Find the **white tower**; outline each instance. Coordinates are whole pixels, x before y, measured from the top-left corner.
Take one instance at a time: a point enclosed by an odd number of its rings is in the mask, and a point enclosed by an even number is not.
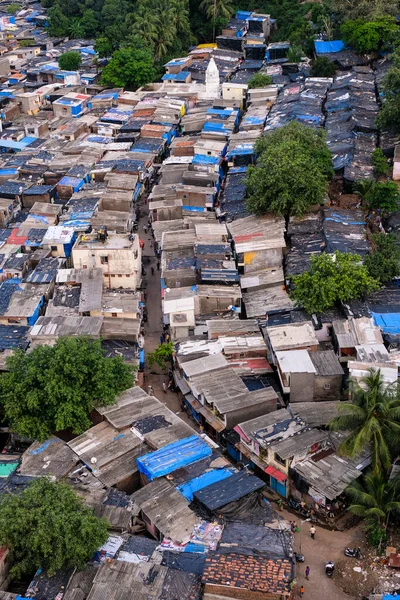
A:
[[[206,90],[206,94],[207,98],[218,98],[220,95],[220,85],[219,72],[217,66],[213,57],[211,59],[207,67],[205,77]]]

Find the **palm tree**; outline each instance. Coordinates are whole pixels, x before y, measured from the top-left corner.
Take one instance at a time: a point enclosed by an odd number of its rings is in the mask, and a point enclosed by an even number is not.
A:
[[[174,21],[176,29],[177,34],[181,37],[183,36],[188,38],[192,35],[189,17],[189,5],[188,0],[172,0],[171,5],[174,11]]]
[[[153,11],[145,4],[139,4],[136,11],[127,17],[127,25],[131,27],[131,32],[133,36],[137,36],[143,40],[146,44],[153,44],[157,37],[157,20]]]
[[[365,518],[370,524],[374,523],[378,525],[382,530],[386,531],[391,516],[396,514],[400,516],[400,478],[388,480],[383,472],[377,473],[371,472],[364,477],[362,482],[356,480],[345,490],[352,502],[348,509],[355,515]]]
[[[375,187],[376,182],[372,179],[364,179],[366,180],[361,180],[355,183],[353,188],[355,193],[361,197],[361,199],[365,201],[367,197],[368,196],[372,193]]]
[[[71,20],[71,21],[69,29],[69,34],[71,38],[76,39],[83,38],[84,36],[84,29],[80,20],[80,19],[75,18]]]
[[[349,432],[346,438],[339,447],[338,452],[350,457],[354,457],[358,455],[369,446],[372,452],[372,464],[375,473],[388,470],[391,465],[393,455],[400,449],[400,397],[397,389],[386,385],[379,370],[370,369],[368,375],[359,381],[350,381],[351,404],[339,405],[339,415],[330,422],[329,426],[331,430]]]
[[[155,57],[159,60],[167,54],[168,49],[173,43],[177,32],[175,22],[175,13],[173,5],[167,0],[159,0],[154,9],[156,20],[156,26],[157,32],[155,42]]]
[[[220,17],[227,19],[229,19],[234,12],[233,7],[230,0],[203,0],[199,6],[200,10],[205,13],[208,18],[215,20]]]

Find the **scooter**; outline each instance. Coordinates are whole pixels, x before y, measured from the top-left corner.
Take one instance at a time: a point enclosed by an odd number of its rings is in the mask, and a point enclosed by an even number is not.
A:
[[[352,549],[347,547],[344,551],[345,556],[355,558],[361,558],[361,553],[360,548],[354,548]]]
[[[305,562],[305,558],[303,554],[299,553],[295,553],[295,558],[296,562],[303,562],[301,563]]]
[[[332,577],[333,575],[335,566],[333,562],[331,561],[330,561],[326,564],[325,571],[325,572],[328,577]]]

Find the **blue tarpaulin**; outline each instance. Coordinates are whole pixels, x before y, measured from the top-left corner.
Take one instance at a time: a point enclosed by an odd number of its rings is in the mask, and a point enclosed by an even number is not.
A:
[[[170,444],[161,449],[137,458],[137,464],[139,471],[145,475],[149,481],[168,474],[178,469],[210,456],[212,452],[210,447],[196,435],[194,435]]]
[[[314,43],[315,51],[317,55],[323,54],[336,53],[342,51],[345,47],[343,41],[339,40],[334,40],[332,41],[315,41]]]
[[[379,326],[384,333],[396,334],[400,334],[400,313],[375,313],[371,311],[371,314],[373,318],[375,325]]]
[[[189,501],[192,502],[194,492],[198,491],[218,481],[225,479],[233,474],[234,470],[233,468],[222,468],[218,469],[214,469],[210,471],[207,471],[201,475],[177,487],[178,491]]]

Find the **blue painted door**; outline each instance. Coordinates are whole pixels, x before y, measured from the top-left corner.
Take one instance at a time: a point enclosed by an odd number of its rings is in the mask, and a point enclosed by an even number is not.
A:
[[[283,483],[274,478],[275,477],[270,476],[270,487],[280,495],[284,497],[286,497],[286,487],[285,483]]]

